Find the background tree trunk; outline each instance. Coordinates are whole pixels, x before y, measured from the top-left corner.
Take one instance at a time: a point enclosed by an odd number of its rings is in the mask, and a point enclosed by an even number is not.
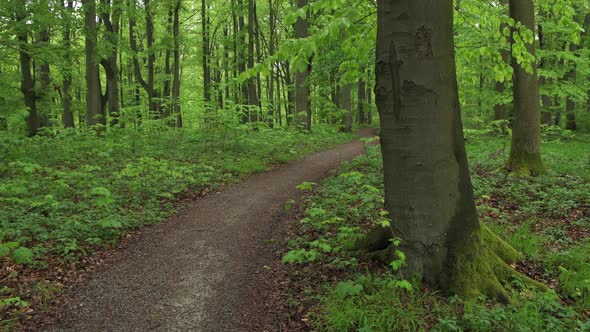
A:
[[[62,123],[65,128],[75,128],[74,115],[72,109],[72,97],[71,92],[72,78],[72,74],[71,72],[73,64],[71,58],[71,31],[73,15],[73,0],[68,0],[67,2],[63,2],[64,7],[65,19],[63,38],[65,51],[64,54],[64,58],[65,66],[63,74],[62,91],[62,99],[61,97],[63,111],[62,116]]]
[[[100,123],[101,107],[101,101],[100,80],[97,55],[97,35],[98,31],[96,23],[96,5],[95,0],[82,0],[82,7],[84,11],[85,33],[86,74],[86,121],[88,127],[92,127]]]
[[[20,49],[19,54],[21,77],[20,89],[23,95],[28,112],[27,124],[28,136],[32,136],[36,135],[41,125],[40,119],[37,110],[35,84],[34,77],[32,73],[31,62],[31,55],[28,53],[29,47],[26,25],[27,15],[26,0],[19,0],[17,6],[16,19],[19,26],[17,37]]]
[[[342,121],[343,126],[342,129],[343,132],[352,132],[353,119],[352,112],[352,88],[351,84],[346,84],[340,88],[340,95],[338,99],[342,109],[344,110]]]
[[[513,174],[519,176],[544,173],[546,170],[541,158],[540,120],[540,100],[536,64],[533,63],[533,73],[528,73],[513,57],[512,66],[514,70],[513,95],[514,102],[513,131],[508,168]],[[535,28],[534,17],[534,6],[532,0],[510,0],[510,17],[516,21],[520,22],[533,32]],[[535,55],[535,47],[532,43],[527,45],[527,49],[531,54]]]
[[[297,126],[306,130],[311,130],[311,114],[309,97],[310,91],[309,86],[307,81],[310,73],[309,66],[306,69],[300,72],[296,72],[295,77],[295,109],[297,122]],[[308,37],[309,22],[307,18],[298,17],[295,27],[296,38],[304,38]],[[303,8],[308,5],[308,0],[297,0],[297,9]]]

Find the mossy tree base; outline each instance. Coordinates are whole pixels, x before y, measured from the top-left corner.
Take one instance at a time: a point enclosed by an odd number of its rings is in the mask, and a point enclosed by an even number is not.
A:
[[[435,277],[439,282],[439,286],[448,293],[457,295],[467,298],[474,298],[483,295],[503,303],[510,303],[510,298],[504,286],[509,283],[515,278],[519,279],[524,283],[545,291],[550,290],[545,285],[525,276],[513,269],[510,265],[524,259],[523,255],[496,235],[487,227],[482,225],[480,229],[469,236],[461,245],[448,249],[455,254],[449,255],[448,267],[445,275]],[[365,251],[372,258],[387,263],[397,258],[395,253],[397,248],[391,245],[384,247],[385,243],[390,243],[391,232],[384,228],[376,228],[357,244],[358,248]]]
[[[524,258],[519,252],[496,235],[487,226],[482,226],[479,231],[474,233],[460,246],[455,249],[455,254],[450,269],[450,276],[446,288],[451,293],[469,298],[473,298],[482,295],[496,299],[500,302],[505,303],[509,302],[510,298],[506,291],[504,286],[516,278],[527,284],[544,291],[549,290],[546,286],[514,270],[510,264],[516,263]]]
[[[510,157],[507,166],[507,168],[511,176],[518,177],[525,177],[532,176],[541,175],[547,172],[547,170],[541,158],[540,153],[519,153],[511,151]]]

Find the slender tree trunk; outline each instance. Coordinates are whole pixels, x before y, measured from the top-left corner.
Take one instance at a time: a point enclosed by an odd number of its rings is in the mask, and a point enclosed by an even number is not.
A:
[[[342,132],[352,132],[353,119],[352,112],[352,84],[346,84],[340,88],[340,93],[339,100],[341,107],[344,111],[342,121]]]
[[[179,16],[181,5],[181,0],[176,0],[174,9],[173,26],[174,49],[173,54],[174,61],[173,62],[173,72],[172,95],[172,115],[175,116],[176,122],[176,127],[180,129],[183,125],[181,110],[180,105],[180,88],[181,84],[180,69],[180,64],[181,60],[180,55],[180,25]]]
[[[62,123],[65,128],[75,128],[74,115],[72,109],[72,97],[71,92],[72,80],[72,76],[71,72],[73,64],[71,58],[71,30],[73,15],[73,0],[68,0],[67,2],[63,2],[65,18],[63,40],[65,52],[64,53],[64,59],[65,67],[63,72],[62,93],[62,99],[61,97],[63,111],[62,116]]]
[[[502,102],[494,104],[494,120],[504,120],[508,118],[508,105]],[[506,90],[505,83],[496,81],[494,85],[494,88],[498,96],[502,96]],[[506,50],[500,50],[502,58],[505,63],[509,63],[510,59],[510,53]]]
[[[371,87],[369,86],[367,86],[366,94],[367,98],[367,107],[366,114],[367,124],[372,125],[373,120],[373,116],[372,111],[373,107],[372,96],[373,92]]]
[[[255,0],[248,0],[248,42],[247,65],[248,69],[254,68],[255,48],[255,4]],[[256,88],[256,81],[254,77],[252,77],[247,80],[247,91],[249,111],[250,116],[249,119],[250,122],[256,122],[258,119],[258,100]]]
[[[202,56],[203,78],[203,95],[205,106],[206,118],[210,117],[211,97],[211,81],[210,52],[210,43],[208,17],[206,0],[201,0],[201,17],[202,39]]]
[[[39,115],[41,127],[51,127],[52,103],[50,68],[49,63],[43,60],[41,60],[36,63],[36,82],[38,86],[36,89],[37,104],[41,106],[40,109]],[[36,48],[40,49],[47,48],[50,44],[50,34],[48,28],[44,27],[39,33],[37,37],[37,41],[35,43]],[[43,23],[38,24],[43,26]]]
[[[154,21],[154,10],[152,0],[144,0],[146,14],[146,18],[145,22],[146,26],[147,58],[147,83],[148,95],[150,96],[149,107],[150,112],[158,118],[162,116],[160,104],[157,100],[159,97],[157,90],[155,88],[155,63],[156,59],[154,45],[154,36],[155,32]]]
[[[281,111],[277,112],[275,106],[275,95],[274,87],[275,79],[274,62],[269,65],[268,95],[269,106],[271,117],[269,124],[274,124],[275,119],[279,121],[279,126],[281,126],[281,119],[280,112]],[[276,26],[275,11],[273,3],[273,0],[269,0],[268,4],[269,8],[269,46],[268,44],[269,52],[269,56],[272,57],[275,53],[274,49]]]
[[[366,122],[365,114],[366,104],[366,89],[365,84],[366,86],[364,79],[360,79],[358,83],[358,104],[357,108],[358,114],[358,120],[359,124],[365,124]]]
[[[86,121],[89,128],[101,123],[101,101],[100,80],[97,53],[97,37],[98,31],[96,23],[96,5],[95,0],[82,0],[82,7],[84,12],[85,30],[85,42],[86,64]]]
[[[17,4],[16,19],[19,27],[17,35],[17,38],[19,42],[19,55],[21,74],[21,80],[20,89],[23,95],[25,104],[28,110],[28,117],[27,122],[28,132],[28,136],[32,136],[36,135],[41,125],[40,119],[37,110],[36,100],[37,100],[34,77],[32,74],[31,62],[31,57],[28,51],[30,46],[28,41],[26,25],[27,15],[26,0],[19,0]]]
[[[566,106],[565,110],[566,116],[566,130],[575,130],[577,129],[575,109],[576,104],[572,97],[568,96],[566,99]],[[565,76],[564,79],[570,81],[575,84],[576,78],[577,77],[576,72],[576,67],[575,62],[574,64],[570,64],[571,68]],[[575,53],[577,50],[577,45],[571,43],[568,50],[572,53]]]
[[[107,57],[101,60],[101,64],[105,71],[106,77],[107,100],[111,127],[119,124],[120,107],[119,94],[119,80],[118,57],[119,22],[121,14],[121,7],[120,0],[113,0],[112,5],[110,0],[101,0],[102,11],[100,15],[106,31],[105,34],[106,43],[109,47],[109,52]],[[112,11],[112,20],[111,18]]]
[[[238,17],[237,21],[238,25],[237,32],[238,36],[237,41],[237,51],[238,71],[240,74],[246,72],[246,66],[248,55],[244,53],[244,45],[246,45],[245,20],[243,13],[244,9],[243,0],[237,0],[238,12]],[[247,123],[250,119],[250,110],[246,107],[242,107],[249,102],[249,84],[240,84],[240,93],[239,104],[243,106],[241,107],[242,113],[242,123]]]
[[[297,122],[297,126],[306,130],[311,130],[311,113],[309,97],[310,92],[309,85],[307,81],[310,74],[309,65],[305,70],[296,72],[295,77],[295,88],[296,110],[295,108]],[[298,17],[295,27],[296,38],[304,38],[308,37],[309,22],[307,18]],[[297,0],[297,9],[305,8],[308,4],[308,0]]]
[[[541,158],[540,121],[540,100],[536,64],[533,63],[533,73],[528,73],[513,57],[512,64],[515,73],[513,85],[514,104],[513,131],[510,155],[508,165],[510,172],[518,176],[525,176],[544,173],[546,170]],[[510,0],[510,17],[516,21],[520,22],[529,29],[534,31],[535,27],[534,20],[534,6],[532,0]],[[531,54],[535,55],[535,44],[526,44],[527,49]]]
[[[547,125],[552,125],[551,108],[551,100],[550,96],[546,95],[541,95],[541,123]],[[538,33],[539,43],[540,49],[544,49],[546,46],[546,36],[545,36],[543,27],[540,23],[538,26]],[[543,77],[539,77],[539,84],[541,88],[550,81]],[[543,58],[540,62],[539,67],[544,68],[547,64],[547,60]]]

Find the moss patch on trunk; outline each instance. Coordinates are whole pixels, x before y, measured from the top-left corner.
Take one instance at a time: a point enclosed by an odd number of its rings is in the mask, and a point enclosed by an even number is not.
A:
[[[539,175],[543,174],[547,172],[547,170],[543,162],[539,153],[531,153],[517,152],[511,151],[509,160],[507,166],[508,171],[510,172],[511,176],[519,177],[523,177]]]

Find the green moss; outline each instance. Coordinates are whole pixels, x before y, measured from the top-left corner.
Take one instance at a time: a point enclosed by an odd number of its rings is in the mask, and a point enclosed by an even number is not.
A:
[[[511,151],[509,161],[508,160],[507,168],[512,176],[517,177],[521,177],[534,176],[543,174],[547,172],[547,170],[541,158],[540,153],[528,153]]]
[[[510,282],[512,278],[518,278],[523,282],[545,291],[549,290],[546,286],[523,275],[513,269],[510,265],[522,259],[523,255],[502,240],[487,227],[482,225],[481,229],[475,232],[456,250],[448,290],[454,294],[469,298],[473,298],[483,295],[496,299],[501,302],[508,303],[510,299],[503,285]]]

